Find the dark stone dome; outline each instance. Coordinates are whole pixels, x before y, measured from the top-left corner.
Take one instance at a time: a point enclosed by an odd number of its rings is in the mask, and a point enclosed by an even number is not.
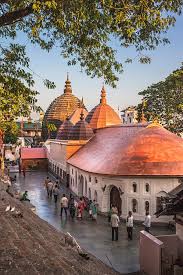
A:
[[[55,138],[57,134],[57,130],[60,126],[66,119],[69,116],[79,107],[81,107],[82,104],[84,109],[85,107],[83,103],[82,103],[80,99],[73,95],[72,92],[71,83],[67,75],[67,81],[66,79],[65,85],[64,94],[63,94],[55,99],[50,105],[45,113],[44,120],[43,118],[42,136],[43,140],[45,140],[49,137],[51,138]],[[48,129],[47,125],[49,124],[54,124],[56,127],[56,131],[52,131],[49,136],[48,134]]]
[[[69,140],[87,140],[91,138],[94,134],[92,129],[89,125],[84,119],[84,116],[83,111],[81,114],[80,121],[77,122],[71,129],[69,136]]]
[[[63,124],[59,127],[57,134],[56,139],[63,140],[68,140],[69,136],[69,133],[72,127],[73,127],[73,123],[70,121],[68,117],[67,117]]]

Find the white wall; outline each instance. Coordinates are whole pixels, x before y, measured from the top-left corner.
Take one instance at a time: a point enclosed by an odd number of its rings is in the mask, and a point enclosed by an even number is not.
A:
[[[68,170],[70,175],[70,188],[78,195],[79,180],[79,176],[83,176],[87,181],[87,194],[85,188],[85,183],[84,186],[84,190],[83,195],[89,197],[89,187],[91,190],[91,197],[92,201],[94,198],[95,190],[97,192],[98,202],[100,211],[105,213],[109,211],[110,203],[110,191],[113,186],[115,186],[119,189],[120,188],[123,193],[121,196],[122,202],[122,217],[126,218],[128,211],[132,210],[132,200],[136,198],[138,205],[138,211],[135,213],[133,213],[134,219],[139,220],[144,220],[145,212],[145,201],[149,201],[150,209],[150,213],[152,216],[152,220],[156,222],[167,222],[172,218],[164,216],[157,218],[153,215],[156,211],[156,200],[158,193],[164,191],[167,193],[177,186],[179,186],[178,179],[174,178],[146,178],[112,177],[94,174],[83,171],[76,168],[68,164]],[[137,192],[133,192],[133,183],[137,183]],[[150,188],[149,192],[146,192],[145,187],[146,183],[148,183]],[[77,172],[77,185],[76,182],[76,174]],[[105,191],[101,190],[106,186]],[[91,182],[89,182],[89,177],[91,177]],[[97,183],[95,182],[95,178],[97,179]],[[72,185],[71,183],[72,178]]]

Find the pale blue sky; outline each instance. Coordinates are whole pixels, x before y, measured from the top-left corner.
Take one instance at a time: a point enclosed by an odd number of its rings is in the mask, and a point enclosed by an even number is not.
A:
[[[161,80],[167,76],[171,72],[180,66],[183,59],[183,15],[177,19],[175,27],[168,31],[168,37],[171,41],[171,45],[161,46],[149,54],[152,59],[151,64],[143,65],[136,61],[131,64],[126,64],[124,67],[124,72],[120,76],[120,80],[115,90],[106,85],[107,96],[107,100],[110,105],[117,110],[118,106],[121,108],[136,104],[141,101],[138,92],[139,92],[148,86]],[[92,79],[87,77],[85,73],[81,73],[79,66],[68,67],[66,62],[61,56],[60,58],[58,49],[55,49],[48,53],[43,51],[31,44],[27,44],[27,50],[28,54],[31,58],[31,66],[32,70],[44,77],[56,82],[56,90],[48,90],[43,84],[40,78],[35,76],[36,83],[35,87],[41,94],[38,96],[39,104],[43,108],[44,112],[53,99],[63,93],[63,90],[67,72],[69,72],[71,82],[72,82],[73,93],[79,98],[84,97],[84,101],[86,106],[89,110],[97,104],[98,104],[100,96],[100,91],[102,86],[103,80],[98,78]],[[135,57],[136,53],[133,47],[128,49],[121,48],[118,55],[120,59],[124,60],[128,57]]]

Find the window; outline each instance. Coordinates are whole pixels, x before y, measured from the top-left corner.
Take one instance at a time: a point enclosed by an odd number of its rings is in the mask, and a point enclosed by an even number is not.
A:
[[[145,187],[145,191],[148,192],[149,192],[150,188],[148,183],[146,183]]]
[[[97,203],[98,200],[98,197],[97,192],[95,189],[94,195],[94,199]]]
[[[95,183],[99,182],[98,181],[96,177],[95,178]]]
[[[88,191],[89,195],[89,199],[91,200],[91,191],[90,187]]]
[[[137,184],[135,183],[133,183],[133,192],[137,192]]]
[[[150,206],[149,202],[150,201],[145,201],[145,211],[149,211],[149,204]]]
[[[132,199],[132,211],[135,213],[137,213],[138,209],[138,204],[136,199]]]
[[[73,168],[72,170],[72,175],[73,173]]]
[[[75,171],[75,178],[76,188],[77,186],[77,171]]]
[[[87,197],[87,180],[85,176],[85,194]]]
[[[91,176],[89,174],[89,182],[91,182]]]

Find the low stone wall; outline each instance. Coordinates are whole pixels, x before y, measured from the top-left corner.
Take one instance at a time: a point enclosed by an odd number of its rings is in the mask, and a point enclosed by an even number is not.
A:
[[[140,234],[140,271],[143,272],[144,272],[149,275],[161,275],[161,251],[163,247],[163,242],[162,242],[154,236],[144,231],[141,231]]]

